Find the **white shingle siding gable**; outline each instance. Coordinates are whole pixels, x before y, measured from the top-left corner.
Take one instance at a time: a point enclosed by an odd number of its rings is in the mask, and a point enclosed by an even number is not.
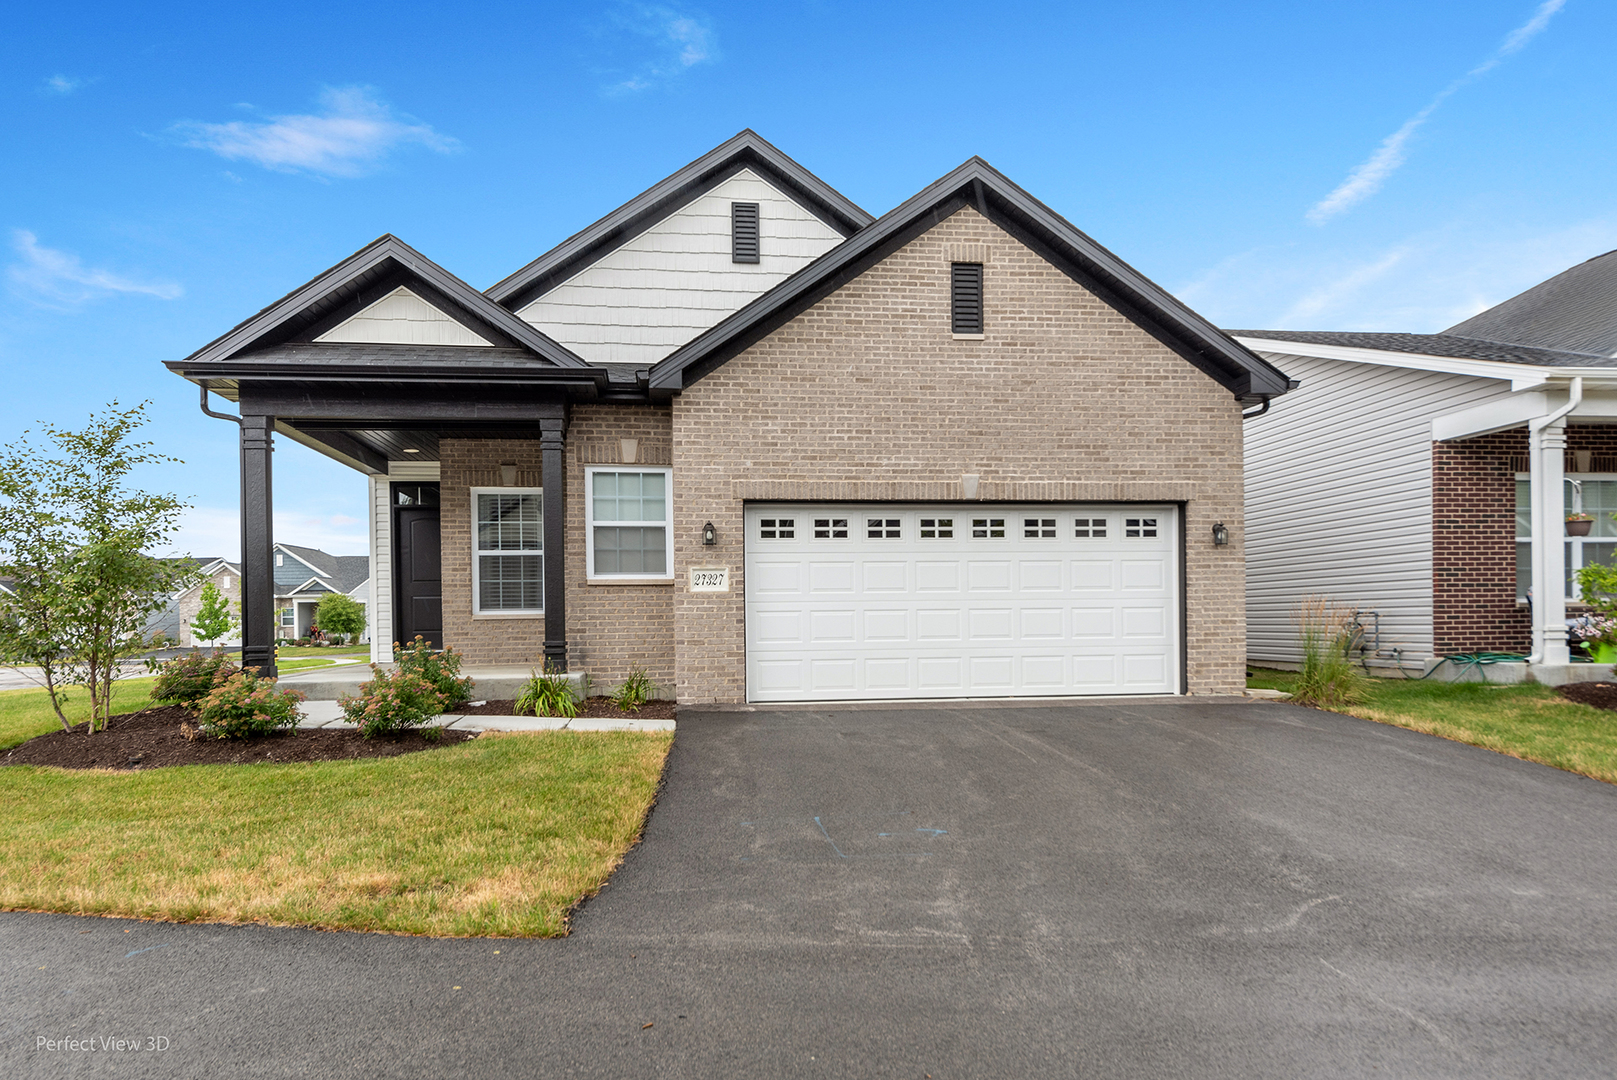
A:
[[[319,342],[437,345],[488,347],[492,344],[405,287],[400,287],[315,339]]]
[[[1433,531],[1431,417],[1510,393],[1508,381],[1264,352],[1262,356],[1302,384],[1276,402],[1268,414],[1245,422],[1245,514],[1247,581],[1248,656],[1251,661],[1300,661],[1294,613],[1300,599],[1322,594],[1345,606],[1379,612],[1382,649],[1401,648],[1405,658],[1424,658],[1433,652]]]
[[[649,366],[719,322],[842,242],[841,234],[746,168],[518,311],[519,316],[590,362]],[[760,207],[760,262],[752,264],[731,261],[731,202],[757,202]]]

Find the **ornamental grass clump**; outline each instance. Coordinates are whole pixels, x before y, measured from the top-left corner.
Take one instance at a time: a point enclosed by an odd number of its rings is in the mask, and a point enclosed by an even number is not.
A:
[[[298,691],[277,689],[275,679],[258,677],[257,668],[238,671],[226,678],[203,699],[197,709],[198,727],[202,735],[217,738],[243,738],[270,734],[296,725],[301,715],[298,705],[305,697]]]
[[[442,706],[448,708],[470,700],[474,682],[473,678],[458,676],[463,658],[452,646],[437,652],[422,636],[418,635],[408,646],[394,645],[394,660],[398,670],[414,674],[427,681],[436,691],[442,700]]]
[[[643,667],[633,667],[628,676],[612,695],[612,702],[623,712],[636,711],[647,703],[656,692],[657,688]]]
[[[547,668],[544,673],[534,672],[515,701],[515,709],[519,714],[530,713],[535,716],[573,719],[578,713],[578,700],[565,671]]]
[[[346,720],[357,725],[362,735],[367,738],[421,727],[447,707],[439,690],[421,674],[400,667],[387,672],[372,664],[373,678],[360,686],[359,696],[341,698],[339,704]]]
[[[1359,642],[1361,632],[1357,622],[1355,609],[1337,604],[1326,596],[1309,596],[1300,601],[1295,616],[1303,657],[1303,665],[1292,695],[1293,702],[1325,709],[1337,708],[1357,701],[1361,696],[1363,676],[1352,655]]]
[[[175,657],[159,666],[151,694],[153,701],[168,701],[193,709],[216,688],[241,670],[228,655],[217,649],[208,655],[194,648],[190,653]]]

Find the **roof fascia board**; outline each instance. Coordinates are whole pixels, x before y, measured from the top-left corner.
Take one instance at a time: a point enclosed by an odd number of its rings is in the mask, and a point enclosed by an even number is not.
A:
[[[1539,392],[1513,394],[1450,413],[1433,416],[1431,423],[1432,438],[1435,442],[1469,438],[1520,427],[1550,411],[1550,395]]]
[[[1465,375],[1511,382],[1514,391],[1542,384],[1548,376],[1568,376],[1572,369],[1453,357],[1444,357],[1427,354],[1379,350],[1356,346],[1337,346],[1267,338],[1237,337],[1238,341],[1257,352],[1335,360],[1406,369]],[[1609,378],[1616,373],[1609,369],[1598,369]]]
[[[846,237],[870,225],[875,218],[749,128],[659,182],[492,286],[485,295],[513,311],[552,289],[745,168],[755,168],[787,196]]]
[[[1104,297],[1147,331],[1241,397],[1279,395],[1289,389],[1286,376],[1238,344],[976,157],[921,191],[870,226],[655,365],[649,382],[655,396],[666,396],[679,391],[890,253],[968,204],[982,208],[1003,227],[1007,220],[1022,219],[1016,237],[1023,243],[1038,237],[1040,254],[1088,288],[1103,285]],[[1051,258],[1058,245],[1067,248],[1068,255]],[[995,216],[996,205],[1005,209],[1006,217]]]
[[[570,370],[501,367],[470,370],[463,366],[446,367],[427,364],[371,365],[365,364],[309,364],[293,360],[255,361],[249,359],[203,364],[187,361],[164,361],[165,366],[186,378],[211,383],[216,380],[240,381],[365,383],[494,384],[505,386],[519,385],[583,391],[592,394],[610,381],[605,368]],[[211,389],[229,398],[228,387],[210,385]]]
[[[231,358],[251,347],[341,287],[370,272],[384,272],[389,261],[431,287],[457,307],[473,314],[508,338],[561,368],[589,368],[588,363],[389,233],[366,246],[186,358],[184,364],[214,363]]]

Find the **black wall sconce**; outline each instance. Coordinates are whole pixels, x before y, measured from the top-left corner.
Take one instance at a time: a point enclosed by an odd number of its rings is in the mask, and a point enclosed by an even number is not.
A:
[[[716,544],[716,530],[714,526],[711,522],[707,522],[703,527],[702,533],[703,539],[704,546],[712,546]]]
[[[1226,546],[1229,542],[1229,531],[1223,522],[1219,522],[1212,526],[1213,543],[1217,546]]]

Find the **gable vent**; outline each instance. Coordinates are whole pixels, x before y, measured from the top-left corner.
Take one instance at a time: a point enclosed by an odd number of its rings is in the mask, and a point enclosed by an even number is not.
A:
[[[983,333],[983,266],[979,263],[952,263],[951,268],[951,305],[953,333],[975,335]]]
[[[737,263],[760,263],[759,204],[752,202],[732,202],[732,262]]]

